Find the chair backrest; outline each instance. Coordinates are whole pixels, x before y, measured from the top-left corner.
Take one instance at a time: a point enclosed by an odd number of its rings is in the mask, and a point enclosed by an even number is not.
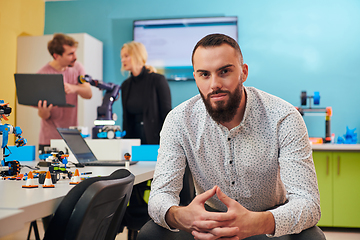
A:
[[[67,228],[65,232],[65,239],[87,239],[91,240],[114,239],[116,235],[120,222],[125,212],[126,208],[133,186],[134,178],[132,174],[129,177],[121,179],[106,180],[102,180],[94,183],[89,186],[79,200],[75,207],[69,220]]]
[[[194,198],[196,194],[195,193],[195,189],[193,180],[191,172],[189,167],[187,163],[185,170],[183,180],[183,187],[180,193],[180,205],[183,206],[187,206]]]
[[[76,185],[64,198],[57,209],[44,236],[44,240],[83,239],[115,239],[116,234],[130,197],[135,177],[127,169],[119,169],[111,174],[110,176],[89,178]],[[92,234],[100,234],[96,236],[83,237],[84,232],[90,232],[90,227]],[[97,213],[95,216],[92,212]]]

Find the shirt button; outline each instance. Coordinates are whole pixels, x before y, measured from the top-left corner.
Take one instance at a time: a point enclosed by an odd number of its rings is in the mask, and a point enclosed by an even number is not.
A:
[[[228,163],[232,164],[234,162],[232,160]]]
[[[232,185],[236,184],[235,183],[235,181],[232,181]]]
[[[228,141],[232,140],[230,139],[232,138],[228,138]]]

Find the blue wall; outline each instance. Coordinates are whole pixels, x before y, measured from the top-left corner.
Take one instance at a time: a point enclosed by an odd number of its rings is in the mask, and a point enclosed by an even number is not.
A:
[[[132,40],[132,21],[136,19],[148,19],[209,16],[238,16],[239,45],[242,49],[245,61],[249,66],[249,76],[245,84],[247,86],[254,86],[284,99],[296,106],[300,106],[300,92],[306,90],[310,96],[315,91],[319,91],[321,96],[319,107],[332,106],[334,115],[331,119],[332,132],[339,136],[345,135],[346,127],[360,129],[360,111],[356,103],[360,103],[360,34],[360,0],[327,1],[305,0],[299,1],[271,0],[228,0],[224,1],[212,0],[203,1],[189,0],[176,1],[162,0],[76,0],[78,1],[45,2],[45,27],[44,34],[51,34],[56,32],[73,33],[87,33],[104,42],[104,81],[120,84],[126,77],[121,74],[120,49],[122,44]],[[171,90],[173,107],[198,93],[195,81],[169,82]],[[325,121],[323,117],[305,117],[310,136],[324,137]],[[119,117],[117,124],[121,124],[121,101],[114,103],[114,110]]]

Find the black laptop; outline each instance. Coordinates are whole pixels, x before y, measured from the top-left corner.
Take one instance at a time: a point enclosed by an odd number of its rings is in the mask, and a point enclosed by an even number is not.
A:
[[[85,166],[125,166],[126,160],[108,160],[110,161],[102,160],[97,160],[97,159],[89,147],[85,140],[77,129],[57,128],[59,133],[70,149],[79,163]],[[130,165],[136,164],[139,161],[130,161]]]
[[[19,104],[33,106],[38,106],[38,100],[47,100],[48,105],[53,104],[54,106],[65,107],[74,107],[74,105],[66,103],[66,99],[62,74],[29,74],[15,73],[14,75],[18,100]]]

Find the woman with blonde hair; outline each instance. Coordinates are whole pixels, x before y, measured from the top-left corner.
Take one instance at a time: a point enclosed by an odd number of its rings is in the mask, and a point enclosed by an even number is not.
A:
[[[133,41],[124,44],[121,50],[121,55],[122,71],[129,71],[130,77],[123,82],[121,87],[123,114],[123,130],[127,132],[124,138],[141,138],[141,144],[159,144],[160,136],[160,131],[166,116],[171,109],[171,97],[168,83],[164,76],[156,73],[156,69],[150,66],[145,65],[148,57],[146,49],[142,43]],[[136,239],[138,230],[150,219],[148,213],[147,204],[148,196],[144,198],[144,193],[150,191],[150,185],[151,181],[134,185],[131,198],[122,222],[122,228],[127,225],[128,231],[128,240]]]
[[[171,109],[171,100],[170,89],[167,81],[163,75],[157,74],[155,68],[145,65],[147,60],[147,51],[142,43],[133,41],[124,44],[121,50],[122,71],[130,71],[130,77],[124,81],[121,86],[123,113],[123,128],[126,132],[125,138],[141,138],[141,144],[159,144],[160,135],[159,134],[166,116]]]

